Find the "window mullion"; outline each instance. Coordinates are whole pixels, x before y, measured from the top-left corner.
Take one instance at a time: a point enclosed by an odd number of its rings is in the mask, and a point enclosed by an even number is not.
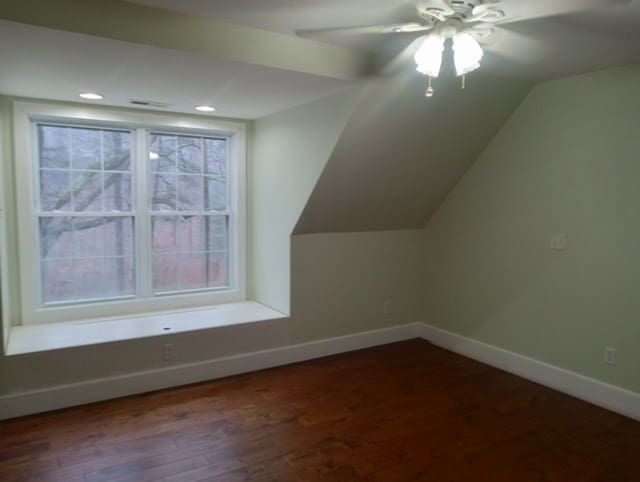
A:
[[[135,143],[136,155],[135,169],[135,220],[136,242],[136,284],[138,297],[152,297],[151,227],[151,221],[149,211],[149,193],[148,189],[149,171],[148,135],[146,130],[139,127],[136,131]]]

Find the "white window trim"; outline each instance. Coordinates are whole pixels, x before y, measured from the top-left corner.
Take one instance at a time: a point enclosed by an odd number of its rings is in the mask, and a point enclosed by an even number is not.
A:
[[[59,105],[24,102],[13,102],[14,122],[15,164],[19,251],[22,324],[47,323],[132,315],[179,309],[200,307],[246,300],[246,125],[241,123],[173,114],[123,111],[74,105]],[[229,181],[237,194],[231,197],[230,211],[235,213],[235,222],[230,228],[231,288],[220,291],[208,291],[103,302],[44,308],[40,306],[39,289],[33,288],[39,286],[38,243],[39,238],[35,221],[37,192],[35,188],[35,141],[32,134],[32,125],[34,121],[78,123],[84,122],[99,126],[137,129],[166,130],[204,135],[220,135],[228,138],[230,157]],[[146,190],[145,179],[138,175],[134,188]],[[144,159],[146,153],[137,152],[136,160]]]

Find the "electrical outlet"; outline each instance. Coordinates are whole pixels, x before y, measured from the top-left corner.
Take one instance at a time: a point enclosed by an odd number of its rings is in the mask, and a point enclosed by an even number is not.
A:
[[[163,345],[163,360],[166,361],[170,361],[174,359],[175,351],[175,344],[173,343],[167,343]]]
[[[387,315],[392,314],[392,305],[391,301],[388,300],[383,303],[383,313]]]
[[[616,365],[616,349],[612,347],[605,347],[604,354],[604,362],[610,365]]]

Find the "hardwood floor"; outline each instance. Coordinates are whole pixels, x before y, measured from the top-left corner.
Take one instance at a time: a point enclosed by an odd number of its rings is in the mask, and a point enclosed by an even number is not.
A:
[[[550,481],[640,481],[640,424],[527,381],[435,347],[426,342],[415,340],[181,388],[0,422],[0,481],[9,481],[249,481],[489,481],[493,482]]]

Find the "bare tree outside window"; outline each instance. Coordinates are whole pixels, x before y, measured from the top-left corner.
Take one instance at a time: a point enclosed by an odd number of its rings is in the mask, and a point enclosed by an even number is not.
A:
[[[39,124],[38,128],[39,152],[39,184],[40,188],[39,221],[43,302],[50,303],[133,295],[135,286],[134,253],[134,223],[131,187],[131,132],[124,131]]]
[[[152,133],[150,153],[152,184],[152,227],[153,287],[155,292],[165,292],[225,287],[229,285],[228,248],[229,227],[228,202],[227,149],[226,139],[158,133]]]
[[[38,124],[39,220],[42,296],[44,304],[136,296],[136,276],[150,276],[154,293],[223,288],[229,286],[229,198],[227,140],[222,138],[150,132],[148,155],[150,169],[148,206],[137,206],[149,210],[151,221],[151,273],[136,273],[135,249],[136,215],[133,188],[133,133],[129,130]]]

